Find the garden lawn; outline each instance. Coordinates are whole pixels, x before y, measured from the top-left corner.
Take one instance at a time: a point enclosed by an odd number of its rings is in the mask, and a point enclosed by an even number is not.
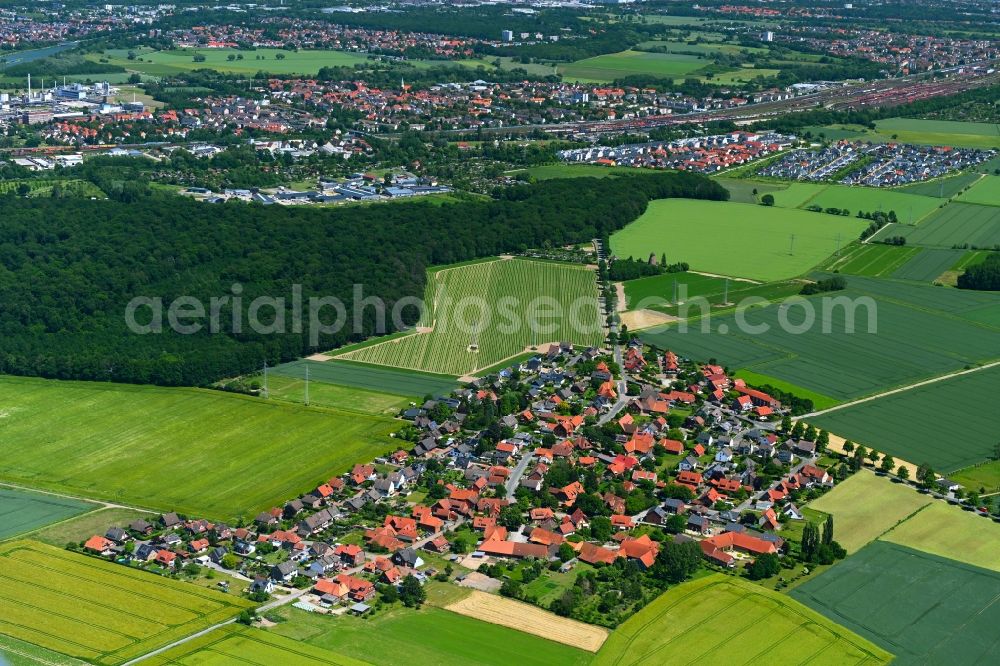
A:
[[[991,460],[991,461],[968,467],[951,474],[949,478],[962,485],[968,490],[985,493],[995,493],[1000,491],[1000,460]]]
[[[97,508],[99,506],[88,502],[12,488],[0,487],[0,541],[18,534],[34,530],[49,524],[61,521],[71,517]]]
[[[987,175],[967,191],[960,195],[958,199],[963,202],[995,206],[1000,206],[1000,176],[994,175]]]
[[[883,540],[980,567],[1000,572],[1000,525],[987,518],[940,501],[935,501],[882,536]]]
[[[847,276],[848,288],[834,295],[841,304],[815,297],[809,299],[816,317],[812,325],[806,325],[803,303],[771,304],[744,312],[745,327],[735,315],[726,314],[644,330],[639,335],[644,341],[701,362],[713,358],[733,369],[745,369],[776,378],[838,400],[855,399],[999,358],[1000,320],[1000,295],[935,287],[911,282]],[[938,426],[923,430],[906,424],[896,437],[874,417],[857,423],[834,412],[823,417],[825,423],[845,424],[845,433],[832,426],[830,430],[912,461],[904,447],[911,436],[928,441]],[[987,390],[962,407],[974,424],[991,412],[983,403],[991,392]],[[949,465],[937,465],[945,470],[966,466],[980,457],[956,455]],[[936,449],[939,463],[943,463],[951,447],[927,445],[929,455]],[[941,404],[952,404],[953,398],[943,398],[945,403],[924,405],[937,415]],[[982,450],[982,444],[955,443],[957,448]],[[854,327],[848,327],[849,311],[844,303],[852,304]],[[871,409],[875,403],[867,403],[855,409]],[[907,420],[901,412],[898,421]]]
[[[99,664],[120,664],[214,624],[228,620],[252,604],[245,600],[86,556],[30,541],[19,541],[0,545],[0,633],[51,650]]]
[[[533,348],[554,342],[567,341],[584,346],[599,345],[605,337],[597,303],[596,272],[585,267],[563,263],[511,259],[480,262],[432,271],[425,299],[429,306],[421,324],[426,330],[346,353],[339,358],[378,365],[457,375],[472,375]]]
[[[296,609],[281,610],[290,619],[269,630],[299,642],[370,662],[379,666],[392,666],[405,663],[414,666],[437,666],[441,664],[463,664],[489,666],[506,666],[513,663],[542,666],[582,666],[590,661],[590,653],[528,634],[429,606],[416,610],[397,607],[380,611],[367,620],[351,616],[330,617],[310,614]]]
[[[564,79],[585,82],[608,82],[631,75],[645,75],[663,78],[682,78],[689,74],[710,64],[710,61],[691,55],[668,53],[652,53],[627,50],[621,52],[591,57],[562,66],[558,69]]]
[[[127,502],[140,506],[219,519],[252,516],[360,463],[396,448],[388,435],[399,427],[393,420],[349,412],[299,406],[207,390],[61,381],[4,376],[0,381],[0,408],[6,417],[0,420],[0,479],[89,497]]]
[[[69,543],[79,543],[96,534],[100,535],[105,534],[109,527],[115,526],[124,528],[133,521],[139,519],[144,519],[151,523],[156,516],[149,513],[131,509],[104,508],[34,531],[29,535],[32,540],[63,548]]]
[[[834,538],[850,553],[856,552],[932,502],[931,498],[921,494],[911,487],[879,476],[867,469],[862,469],[819,498],[808,504],[809,508],[831,514],[834,518]],[[953,509],[953,513],[962,513],[957,509]]]
[[[890,225],[876,236],[880,239],[892,236],[904,236],[908,245],[926,246],[948,248],[965,244],[972,247],[985,247],[990,248],[1000,243],[1000,206],[987,206],[965,203],[953,202],[933,214],[916,227],[901,225]]]
[[[1000,574],[879,540],[815,578],[809,580],[790,592],[791,596],[896,655],[896,663],[903,665],[945,663],[957,666],[1000,663],[1000,643],[997,639],[996,627],[1000,621]]]
[[[876,664],[891,661],[891,654],[788,597],[737,578],[717,574],[673,587],[630,618],[609,637],[593,662],[597,666],[637,666],[642,664],[671,663],[681,657],[685,663],[753,664],[773,663]]]
[[[929,463],[935,470],[946,474],[986,460],[993,454],[996,444],[996,392],[1000,382],[1000,366],[944,380],[834,411],[808,419],[811,424],[878,450],[917,464]],[[949,415],[946,427],[942,428],[942,415]]]
[[[866,221],[855,218],[828,215],[796,210],[736,203],[681,199],[651,201],[644,215],[611,236],[611,249],[617,256],[645,258],[651,253],[667,253],[668,262],[685,261],[695,270],[769,281],[796,276],[809,271],[861,232],[867,225]]]

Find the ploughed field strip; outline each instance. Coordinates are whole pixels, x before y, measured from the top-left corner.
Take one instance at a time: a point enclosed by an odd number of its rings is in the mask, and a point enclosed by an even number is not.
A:
[[[99,505],[77,500],[12,488],[0,487],[0,540],[45,526],[97,508]]]
[[[1000,651],[996,628],[1000,622],[1000,574],[882,541],[876,541],[856,554],[791,591],[791,596],[896,655],[897,664],[952,664],[956,666],[999,663]]]
[[[781,326],[782,318],[797,326],[805,321],[802,307],[777,303],[745,312],[745,321],[754,327],[769,326],[765,334],[757,333],[761,329],[742,327],[732,314],[688,322],[686,331],[679,323],[639,333],[644,341],[693,359],[715,358],[730,367],[748,369],[842,401],[858,398],[1000,357],[1000,327],[992,322],[994,310],[1000,306],[1000,296],[990,293],[953,290],[910,282],[847,276],[848,289],[829,295],[839,299],[871,298],[854,309],[854,331],[849,333],[847,309],[828,301],[825,315],[822,297],[809,299],[815,304],[816,322],[802,331]],[[869,328],[869,320],[876,324],[872,332]],[[824,332],[823,323],[828,322],[828,332]],[[876,305],[871,310],[864,303]]]
[[[915,247],[903,247],[878,244],[864,244],[854,248],[832,261],[828,268],[847,275],[857,275],[873,277],[889,277],[916,255],[921,253],[921,248]]]
[[[635,666],[658,663],[705,663],[748,664],[768,663],[851,664],[879,664],[888,662],[892,655],[866,640],[788,597],[741,580],[717,574],[673,587],[630,618],[611,635],[593,661],[596,666]]]
[[[119,664],[232,617],[253,604],[249,601],[120,566],[115,564],[30,541],[19,541],[0,545],[0,633],[73,657],[100,664]]]
[[[429,305],[418,332],[346,353],[339,358],[378,365],[457,375],[475,374],[479,370],[491,367],[532,347],[558,341],[566,341],[585,346],[598,345],[604,340],[604,333],[597,305],[596,273],[582,266],[514,259],[491,261],[438,270],[431,275],[426,298]],[[537,320],[544,329],[534,332],[527,316],[537,299],[545,299],[539,306]],[[554,303],[562,311],[560,316],[548,316]]]

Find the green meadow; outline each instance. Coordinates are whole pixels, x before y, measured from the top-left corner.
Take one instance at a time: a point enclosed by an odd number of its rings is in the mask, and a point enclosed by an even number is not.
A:
[[[266,48],[251,50],[241,50],[233,48],[193,48],[162,51],[137,50],[135,59],[127,59],[128,50],[121,49],[106,51],[103,55],[90,57],[96,61],[104,58],[108,63],[150,76],[168,76],[203,68],[228,73],[251,74],[261,71],[277,74],[293,74],[314,75],[323,67],[351,66],[368,61],[365,54],[323,49],[291,51]],[[203,57],[203,61],[196,61],[194,56]]]
[[[542,666],[582,666],[590,662],[591,653],[559,643],[431,606],[425,606],[418,610],[396,608],[381,611],[368,620],[349,616],[332,617],[309,614],[296,609],[281,609],[281,614],[289,620],[278,624],[269,631],[305,645],[324,649],[381,666],[391,666],[404,663],[416,666],[436,666],[440,664],[472,664],[484,666],[505,666],[512,663]]]
[[[651,201],[644,215],[611,236],[611,249],[617,256],[645,258],[651,253],[666,253],[668,262],[685,261],[695,270],[767,281],[793,277],[807,272],[857,236],[867,225],[866,221],[855,218],[738,203],[680,199]]]
[[[559,71],[566,80],[597,83],[608,82],[631,75],[648,75],[665,78],[682,78],[710,64],[709,60],[702,59],[697,56],[672,53],[653,53],[630,50],[583,59],[560,67]]]
[[[40,528],[52,523],[58,522],[97,508],[98,505],[83,501],[19,489],[0,486],[0,540]]]
[[[399,425],[391,419],[331,409],[312,408],[208,390],[58,381],[4,376],[0,380],[0,404],[5,415],[0,421],[0,479],[100,499],[133,503],[139,506],[219,519],[253,515],[360,463],[397,448],[389,436]]]

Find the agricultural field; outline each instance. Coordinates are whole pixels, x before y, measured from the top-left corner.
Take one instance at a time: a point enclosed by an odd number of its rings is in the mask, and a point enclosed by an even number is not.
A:
[[[370,662],[341,655],[266,631],[237,625],[228,625],[142,661],[149,666],[182,666],[192,664],[207,666],[221,666],[225,664],[249,664],[257,666],[269,666],[276,663],[285,666],[310,666],[314,664],[328,664],[332,666],[363,666]]]
[[[314,380],[310,369],[310,378],[308,384],[308,404],[312,406],[328,407],[348,411],[356,411],[368,414],[394,416],[419,395],[409,398],[387,393],[349,387]],[[306,379],[269,373],[268,382],[268,397],[272,400],[282,400],[302,404],[306,402]]]
[[[384,394],[404,398],[418,398],[428,394],[438,395],[449,392],[458,385],[453,376],[379,367],[339,360],[317,361],[304,359],[278,366],[269,372],[279,376],[295,379],[304,379],[306,366],[309,370],[311,390],[315,381],[334,386]],[[331,352],[331,354],[342,353],[364,348],[370,345]]]
[[[1000,207],[954,202],[931,215],[916,227],[901,225],[889,225],[873,238],[878,239],[893,236],[905,236],[909,245],[949,248],[954,246],[966,244],[973,247],[991,247],[1000,244]]]
[[[569,341],[583,346],[599,345],[605,336],[597,305],[596,272],[582,266],[516,259],[481,262],[433,271],[429,280],[426,302],[430,304],[418,332],[344,354],[343,359],[393,367],[459,375],[472,375],[535,347],[558,341]],[[530,314],[536,311],[539,331],[532,331]]]
[[[673,587],[630,618],[611,635],[593,662],[597,666],[635,666],[653,663],[669,663],[671,655],[683,655],[686,663],[704,662],[734,664],[779,663],[874,664],[890,662],[891,654],[788,597],[737,578],[716,574]]]
[[[804,330],[805,309],[801,303],[770,304],[743,312],[744,324],[733,315],[727,314],[645,330],[639,336],[646,342],[696,360],[714,358],[733,369],[748,369],[841,401],[854,399],[998,358],[1000,351],[996,344],[1000,323],[990,321],[999,314],[1000,298],[992,293],[952,290],[917,283],[848,276],[848,288],[836,294],[855,304],[852,330],[846,306],[811,298],[816,316],[813,325]],[[831,431],[860,442],[884,431],[873,418],[863,428],[834,412],[822,418]],[[888,435],[866,443],[908,459],[903,447],[906,437]],[[965,455],[955,455],[951,464],[945,464],[944,451],[935,456],[943,470],[972,464]],[[933,428],[920,433],[908,425],[904,430],[922,441],[929,438]],[[844,433],[832,424],[851,426]],[[867,403],[855,409],[865,409],[879,403]],[[978,450],[983,445],[966,445]]]
[[[429,606],[425,606],[419,610],[400,608],[382,611],[367,619],[344,615],[334,618],[309,614],[297,609],[282,609],[278,611],[289,620],[278,624],[269,631],[292,639],[298,642],[383,666],[406,664],[414,666],[435,666],[454,663],[487,666],[505,666],[516,663],[532,666],[583,666],[590,661],[591,653],[529,634]],[[377,637],[377,649],[373,649],[373,637]]]
[[[931,498],[915,491],[911,486],[893,482],[890,478],[876,476],[873,471],[862,469],[844,481],[837,484],[834,489],[808,504],[809,508],[833,515],[835,523],[835,539],[850,553],[856,552],[933,502]],[[949,509],[954,516],[962,512],[953,507]]]
[[[681,199],[666,199],[651,202],[642,216],[611,236],[611,249],[618,256],[648,257],[649,253],[666,253],[668,261],[685,261],[695,270],[767,281],[779,280],[803,274],[834,253],[838,247],[857,237],[868,222],[856,218],[827,215],[803,211],[736,203]]]
[[[1000,148],[1000,137],[996,125],[988,123],[897,118],[876,121],[876,131],[870,135],[871,140],[896,141],[907,143],[942,145],[975,148]]]
[[[983,178],[977,183],[959,197],[960,201],[968,203],[996,206],[1000,206],[1000,176],[992,175],[988,175]]]
[[[97,505],[87,502],[14,488],[0,487],[0,541],[22,533],[32,531],[50,524],[62,521],[85,512],[95,509]]]
[[[6,666],[85,666],[86,662],[43,648],[33,644],[0,634],[0,662]]]
[[[743,279],[730,279],[727,289],[726,279],[692,272],[662,274],[624,282],[627,306],[631,309],[651,309],[671,315],[690,316],[700,313],[700,306],[705,303],[720,307],[727,303],[738,303],[743,299],[751,297],[770,299],[778,299],[798,294],[802,287],[802,282],[797,280],[761,283]],[[677,284],[677,299],[673,298],[675,280]]]
[[[529,604],[473,589],[471,594],[446,606],[446,610],[462,615],[538,636],[553,641],[579,648],[591,652],[597,652],[608,636],[608,632],[604,629],[575,620],[558,616],[550,612]]]
[[[227,620],[253,604],[244,600],[71,552],[30,541],[19,541],[0,545],[0,604],[4,609],[0,622],[0,634],[97,664],[120,664],[216,623]]]
[[[566,80],[588,83],[608,82],[631,75],[646,75],[665,78],[682,78],[712,63],[698,56],[668,53],[664,54],[627,50],[621,52],[591,57],[561,66],[559,71]]]
[[[947,504],[939,500],[928,505],[884,535],[883,540],[975,566],[1000,572],[1000,550],[996,547],[1000,540],[1000,525],[989,519]]]
[[[985,493],[997,493],[1000,489],[1000,460],[995,460],[968,467],[953,473],[948,477],[970,490]]]
[[[953,176],[936,179],[921,183],[915,183],[897,188],[897,191],[912,194],[942,198],[951,198],[980,179],[981,175],[975,172],[964,172]]]
[[[292,51],[265,48],[243,51],[234,48],[181,49],[164,51],[136,50],[137,58],[130,61],[127,56],[128,51],[123,49],[110,50],[99,56],[90,56],[94,60],[106,59],[109,64],[118,65],[132,71],[155,77],[173,75],[204,68],[226,73],[253,74],[261,70],[276,74],[301,74],[314,75],[323,67],[351,66],[367,61],[367,55],[333,50],[306,50]],[[195,62],[195,56],[205,57],[203,62]],[[229,60],[230,55],[234,56],[234,60]],[[243,60],[237,59],[242,54]]]
[[[634,167],[612,167],[593,164],[548,164],[517,171],[513,173],[526,173],[537,180],[545,180],[557,178],[596,177],[600,178],[636,172],[638,169]]]
[[[894,211],[901,223],[917,223],[942,205],[942,201],[936,198],[906,193],[891,189],[841,185],[829,185],[802,205],[817,205],[825,208],[832,207],[850,210],[852,217],[859,212]]]
[[[776,206],[784,208],[799,208],[811,203],[811,200],[825,190],[830,185],[823,183],[797,182],[792,182],[788,187],[778,192],[772,193],[774,197]]]
[[[894,271],[891,276],[896,279],[911,280],[925,282],[932,282],[951,269],[965,254],[965,250],[955,250],[940,248],[923,248],[911,257],[905,263]]]
[[[778,192],[784,190],[788,186],[778,183],[768,182],[726,177],[716,177],[712,179],[724,186],[730,193],[730,201],[738,203],[747,203],[752,204],[759,203],[759,197],[765,194]]]
[[[861,551],[791,591],[792,597],[895,654],[898,665],[946,663],[960,666],[1000,662],[1000,648],[995,629],[1000,619],[1000,574],[882,541],[876,541]]]
[[[393,420],[350,412],[305,407],[213,391],[5,377],[0,384],[0,401],[6,417],[0,420],[0,479],[94,498],[133,503],[140,506],[226,520],[242,515],[251,516],[355,465],[396,448],[388,435],[399,427]]]
[[[834,270],[842,274],[875,277],[888,277],[922,251],[920,247],[904,247],[879,244],[861,244],[844,253],[834,261],[825,267],[829,270]]]
[[[996,440],[995,392],[1000,380],[1000,365],[989,369],[963,375],[840,409],[808,419],[810,423],[867,446],[917,464],[928,463],[937,471],[949,473],[986,460],[994,451]],[[941,430],[941,416],[959,408],[962,414],[955,414],[945,431]]]
[[[775,378],[748,370],[737,370],[733,376],[743,379],[752,386],[769,386],[787,392],[793,393],[799,398],[812,400],[815,411],[826,409],[839,405],[841,401]]]

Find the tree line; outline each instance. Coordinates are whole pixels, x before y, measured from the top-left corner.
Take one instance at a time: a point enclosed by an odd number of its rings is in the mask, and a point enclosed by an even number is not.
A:
[[[608,235],[644,213],[649,200],[676,196],[723,200],[729,195],[719,184],[692,173],[650,173],[612,179],[564,179],[496,190],[491,198],[438,205],[424,201],[332,209],[268,206],[230,202],[213,205],[152,191],[141,182],[132,187],[109,170],[101,189],[117,191],[118,196],[107,201],[8,198],[3,201],[4,219],[0,236],[0,372],[66,379],[106,380],[167,385],[202,385],[259,368],[263,362],[276,363],[362,339],[378,333],[374,309],[367,308],[354,320],[354,284],[364,285],[364,296],[378,296],[390,306],[403,297],[420,298],[424,293],[427,267],[543,246],[577,243]],[[178,296],[192,296],[207,305],[213,297],[231,296],[238,283],[243,305],[260,296],[285,297],[284,320],[293,321],[292,286],[301,285],[303,298],[333,296],[345,303],[347,326],[310,342],[308,329],[267,335],[227,325],[238,308],[224,302],[219,310],[220,332],[179,335],[165,328],[162,334],[136,335],[125,326],[125,306],[136,296],[161,297],[165,309]],[[413,325],[420,314],[413,307],[402,310],[404,325]]]

